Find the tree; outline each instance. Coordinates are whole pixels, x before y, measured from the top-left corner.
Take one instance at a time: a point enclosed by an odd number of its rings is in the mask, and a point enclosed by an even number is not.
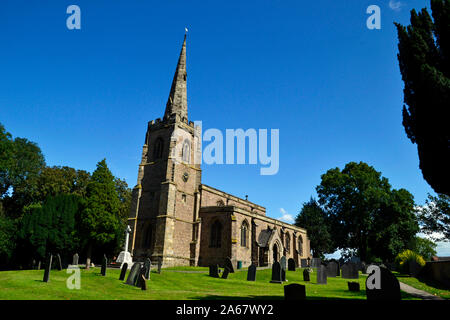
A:
[[[432,257],[436,255],[436,250],[437,244],[431,240],[424,238],[423,238],[416,236],[412,244],[410,249],[418,254],[423,257],[426,261],[431,261]]]
[[[15,249],[16,244],[17,224],[15,220],[0,215],[0,269],[4,268],[10,264],[13,253]]]
[[[415,219],[413,196],[407,191],[403,189],[397,190],[392,190],[388,180],[372,167],[363,162],[357,163],[351,162],[345,165],[342,171],[338,168],[331,169],[321,176],[321,183],[316,188],[319,198],[319,202],[328,214],[328,218],[330,225],[330,232],[336,247],[344,250],[355,249],[363,261],[373,257],[375,253],[380,255],[379,258],[389,259],[396,255],[399,249],[406,246],[418,230],[418,225]],[[368,251],[371,247],[373,252]]]
[[[421,207],[418,213],[418,217],[421,224],[421,231],[426,234],[430,236],[433,240],[440,241],[450,241],[450,196],[442,194],[438,195],[438,197],[428,194],[428,198],[425,205]]]
[[[86,267],[89,268],[91,261],[92,251],[95,246],[102,246],[108,243],[115,242],[116,244],[120,241],[117,236],[123,234],[124,224],[120,217],[120,212],[121,204],[116,189],[116,185],[114,177],[108,168],[105,158],[97,164],[97,168],[93,173],[90,181],[87,187],[87,191],[85,207],[81,214],[80,220],[82,232],[87,241],[87,258]]]
[[[326,212],[322,209],[314,198],[311,198],[308,202],[304,203],[302,208],[295,221],[295,225],[306,229],[308,233],[308,237],[310,241],[310,246],[313,252],[313,257],[323,257],[327,253],[332,253],[334,250],[328,224]]]
[[[119,211],[120,218],[126,223],[128,219],[129,215],[131,202],[132,198],[132,192],[125,180],[123,180],[119,178],[115,178],[115,186],[119,199],[121,203]]]
[[[448,107],[450,99],[450,40],[449,36],[450,14],[450,0],[431,0],[431,5],[433,21],[425,8],[418,13],[413,9],[411,13],[410,25],[406,27],[396,23],[398,33],[399,47],[398,57],[400,69],[405,86],[404,91],[403,124],[407,135],[411,142],[417,144],[420,166],[424,178],[436,192],[450,195],[450,180],[446,177],[450,176],[450,127],[448,123]]]

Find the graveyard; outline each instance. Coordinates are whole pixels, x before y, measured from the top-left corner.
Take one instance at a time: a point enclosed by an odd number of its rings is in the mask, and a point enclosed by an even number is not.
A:
[[[303,269],[299,268],[294,271],[286,270],[286,282],[280,283],[271,283],[272,272],[270,268],[256,271],[256,281],[247,281],[247,269],[237,270],[233,273],[229,273],[227,279],[211,277],[208,273],[208,268],[190,267],[183,267],[165,268],[159,273],[152,269],[146,282],[148,290],[143,290],[139,287],[125,284],[125,280],[119,280],[121,269],[108,268],[102,277],[100,266],[87,270],[81,267],[81,278],[80,289],[67,289],[66,282],[69,276],[65,269],[61,270],[51,270],[48,282],[43,282],[44,270],[34,270],[6,271],[0,272],[0,299],[5,300],[209,300],[284,300],[284,286],[295,283],[305,285],[307,300],[366,300],[365,283],[367,276],[360,273],[358,279],[349,280],[338,277],[327,277],[327,284],[317,284],[317,274],[316,269],[311,273],[309,282],[303,281]],[[348,290],[347,281],[359,282],[361,288],[360,292],[352,292]],[[403,292],[402,292],[402,300],[419,300]],[[128,269],[126,276],[130,273]]]

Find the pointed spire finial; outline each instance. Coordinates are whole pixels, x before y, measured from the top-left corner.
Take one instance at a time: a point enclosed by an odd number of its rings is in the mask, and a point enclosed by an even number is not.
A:
[[[186,32],[185,34],[182,47],[178,61],[170,92],[165,111],[164,118],[165,119],[169,118],[174,113],[178,114],[182,120],[187,121],[187,82],[186,61]],[[184,29],[187,33],[187,28]]]

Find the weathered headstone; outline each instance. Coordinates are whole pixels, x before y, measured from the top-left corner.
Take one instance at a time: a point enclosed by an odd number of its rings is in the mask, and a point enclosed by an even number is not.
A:
[[[303,285],[294,283],[294,284],[285,285],[284,288],[284,296],[285,300],[291,301],[304,300],[306,299],[306,293],[305,286]]]
[[[149,280],[150,278],[151,264],[151,260],[148,258],[147,258],[144,263],[144,276],[146,280]]]
[[[303,274],[303,281],[310,281],[310,273],[308,269],[304,269]]]
[[[127,278],[126,284],[134,286],[135,285],[140,274],[141,264],[142,263],[137,262],[135,263],[134,263]]]
[[[224,271],[222,274],[222,279],[227,279],[228,275],[230,272],[229,268],[227,266],[226,268],[225,266]]]
[[[302,259],[300,260],[301,268],[305,268],[308,267],[308,260],[306,259]]]
[[[146,265],[145,267],[145,263],[141,268],[135,286],[138,287],[142,288],[143,284],[147,279],[145,277],[147,270]]]
[[[400,284],[396,277],[386,268],[380,266],[370,265],[367,269],[368,275],[365,286],[366,286],[366,292],[367,300],[401,300]]]
[[[287,281],[286,278],[287,261],[285,256],[282,256],[280,259],[281,275],[281,281]]]
[[[52,264],[52,256],[50,253],[47,258],[46,265],[44,273],[43,282],[47,282],[49,281],[49,277]]]
[[[270,282],[273,283],[282,283],[281,266],[279,262],[274,262],[272,266],[272,277]]]
[[[289,258],[288,261],[288,271],[295,271],[296,269],[295,264],[295,260],[293,258]]]
[[[162,259],[160,259],[162,258],[158,259],[157,269],[157,273],[159,274],[161,273],[162,265]]]
[[[249,266],[248,269],[247,277],[247,281],[255,281],[256,279],[256,271],[257,269],[255,265],[253,264]]]
[[[125,262],[122,266],[121,271],[119,278],[119,280],[123,281],[125,278],[126,273],[128,268],[128,264],[126,263]]]
[[[230,273],[234,273],[234,270],[233,265],[231,259],[227,257],[225,260],[225,264],[224,267],[228,267]]]
[[[358,279],[359,277],[358,266],[354,263],[350,262],[345,264],[344,264],[341,269],[341,275],[343,279]]]
[[[327,284],[327,268],[325,265],[321,264],[317,269],[317,284]]]
[[[105,256],[104,254],[102,261],[101,270],[101,274],[102,276],[106,276],[107,260],[106,254]]]
[[[340,275],[338,262],[337,262],[333,260],[331,261],[329,261],[326,267],[327,271],[327,277],[335,277]]]
[[[78,265],[79,257],[79,256],[76,252],[73,256],[72,265],[76,266]]]
[[[209,268],[209,276],[217,278],[219,278],[219,268],[217,264],[213,264],[215,265],[210,265]]]
[[[359,292],[360,290],[360,286],[359,282],[350,282],[349,280],[348,285],[349,292],[350,291],[355,292]]]
[[[311,267],[314,268],[319,268],[321,264],[321,259],[319,258],[312,258],[311,263]]]

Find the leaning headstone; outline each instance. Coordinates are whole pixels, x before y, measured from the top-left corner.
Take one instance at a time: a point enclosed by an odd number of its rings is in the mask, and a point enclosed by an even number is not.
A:
[[[125,278],[126,273],[128,268],[128,264],[126,263],[125,262],[122,266],[121,271],[119,278],[119,280],[123,281]]]
[[[307,268],[308,266],[308,260],[306,259],[301,259],[300,262],[301,264],[301,268]]]
[[[306,299],[306,293],[305,286],[303,285],[294,283],[294,284],[285,285],[284,288],[284,296],[285,300],[291,301],[304,300]]]
[[[295,263],[294,259],[293,258],[289,258],[288,261],[288,271],[294,271],[296,270]]]
[[[321,264],[317,269],[317,284],[327,284],[327,268],[325,265]]]
[[[135,286],[138,287],[142,288],[143,284],[147,279],[145,277],[147,270],[147,268],[143,265],[140,270],[140,272],[136,282]]]
[[[321,265],[321,259],[319,258],[312,258],[311,263],[311,267],[314,268],[319,268]]]
[[[350,262],[345,264],[344,264],[341,269],[341,275],[343,279],[358,279],[359,277],[358,266],[354,263]]]
[[[272,277],[270,282],[273,283],[282,283],[281,266],[279,262],[274,262],[272,266]]]
[[[146,280],[149,280],[150,278],[151,265],[151,261],[148,257],[145,261],[144,266],[144,276]]]
[[[396,277],[386,268],[379,266],[374,265],[370,265],[367,269],[368,276],[366,280],[366,292],[367,300],[401,300],[400,284]]]
[[[286,272],[287,266],[286,257],[284,256],[283,255],[280,259],[281,275],[281,281],[287,281],[286,278]]]
[[[213,265],[210,265],[209,268],[209,276],[217,278],[219,278],[219,268],[217,264]]]
[[[73,256],[72,265],[76,266],[78,265],[79,257],[79,256],[76,252]]]
[[[127,278],[126,284],[134,286],[140,273],[141,265],[141,263],[137,262],[135,263],[134,263]]]
[[[101,270],[101,274],[102,276],[106,276],[107,260],[107,258],[105,254],[102,261]]]
[[[256,279],[256,271],[257,269],[255,265],[253,264],[249,266],[248,269],[247,277],[247,281],[255,281]]]
[[[43,282],[47,282],[49,281],[49,277],[52,264],[52,256],[50,253],[47,258],[45,270],[43,280]]]
[[[147,281],[144,276],[142,273],[140,281],[140,286],[142,290],[147,290]]]
[[[310,273],[308,269],[304,269],[303,274],[303,281],[310,281]]]
[[[348,285],[348,287],[349,291],[354,292],[359,292],[360,290],[360,286],[359,282],[350,282],[349,280]]]
[[[225,264],[224,267],[228,267],[230,273],[234,273],[234,270],[233,265],[231,259],[227,257],[225,260]]]
[[[329,262],[328,263],[326,267],[327,271],[327,277],[335,277],[340,275],[339,268],[339,266],[337,262],[333,260]]]
[[[225,266],[224,271],[222,274],[222,279],[227,279],[228,275],[230,272],[229,268],[227,266],[226,268]]]

